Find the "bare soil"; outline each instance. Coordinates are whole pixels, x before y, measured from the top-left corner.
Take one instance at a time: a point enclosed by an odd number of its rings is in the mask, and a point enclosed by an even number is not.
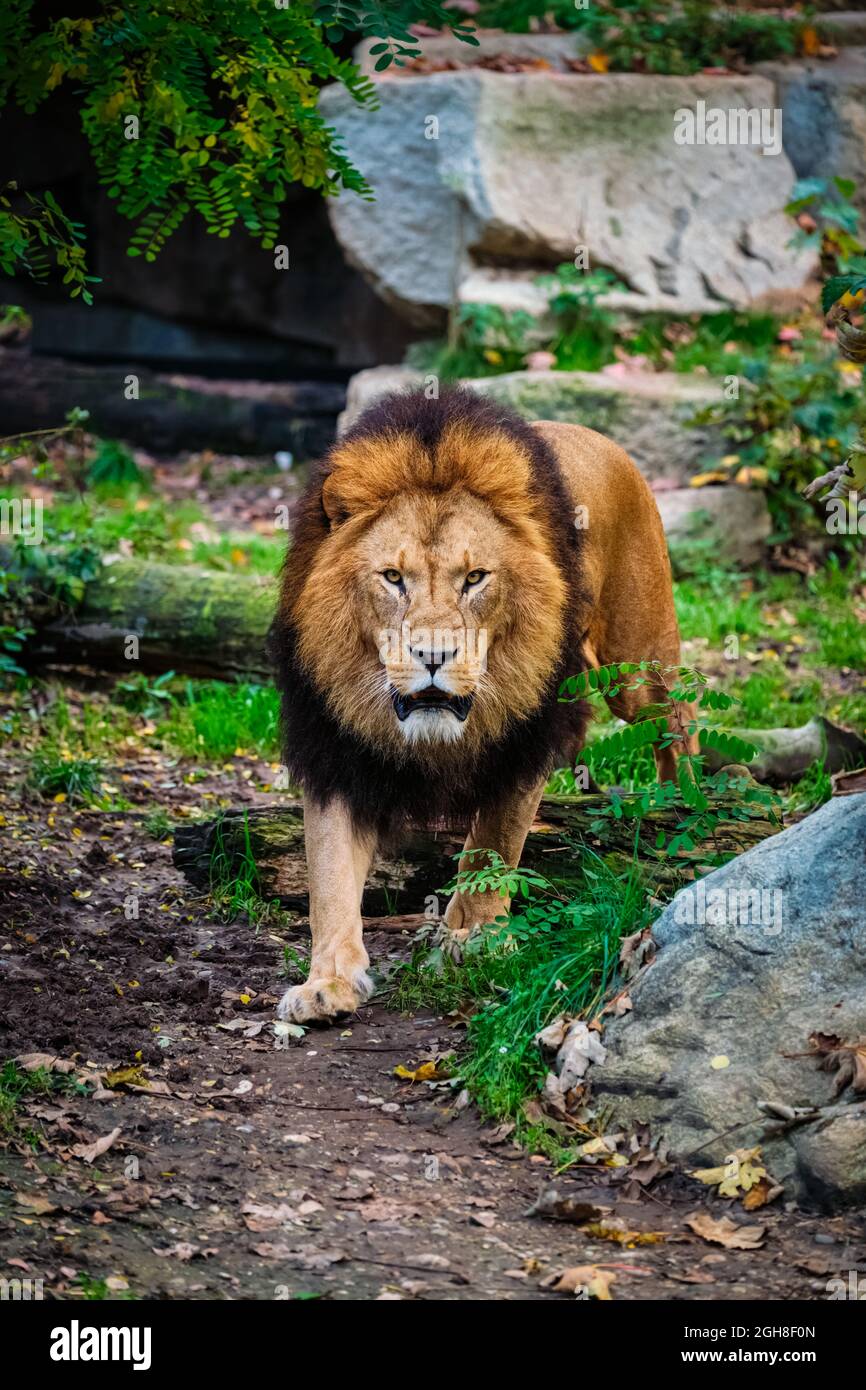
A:
[[[75,1298],[105,1279],[110,1295],[151,1298],[260,1299],[316,1295],[339,1299],[562,1299],[542,1281],[568,1267],[594,1264],[616,1276],[610,1292],[616,1300],[827,1299],[827,1280],[864,1259],[864,1219],[855,1213],[831,1218],[804,1213],[780,1200],[751,1215],[709,1198],[700,1184],[674,1171],[632,1201],[616,1171],[578,1167],[557,1180],[566,1192],[609,1209],[634,1233],[664,1235],[657,1243],[611,1243],[570,1224],[526,1214],[553,1174],[549,1160],[522,1152],[470,1106],[456,1110],[451,1085],[401,1080],[393,1070],[461,1051],[462,1027],[452,1018],[397,1015],[375,1000],[341,1028],[311,1032],[289,1046],[279,1046],[272,1027],[285,945],[307,952],[306,922],[272,928],[217,921],[208,898],[196,898],[172,865],[170,844],[150,838],[137,811],[107,814],[56,803],[21,789],[21,768],[3,758],[0,894],[0,1058],[46,1051],[91,1079],[86,1093],[33,1097],[24,1103],[0,1161],[0,1274],[43,1279],[46,1297]],[[181,813],[184,807],[261,801],[255,787],[268,770],[240,757],[191,788],[181,767],[154,754],[120,755],[111,775],[131,800]],[[685,1217],[704,1207],[767,1227],[763,1248],[746,1252],[711,1246],[685,1228]],[[410,950],[411,935],[392,931],[370,933],[370,954],[383,970]],[[74,1151],[117,1129],[121,1133],[92,1163]],[[125,915],[131,898],[139,899],[138,918]]]

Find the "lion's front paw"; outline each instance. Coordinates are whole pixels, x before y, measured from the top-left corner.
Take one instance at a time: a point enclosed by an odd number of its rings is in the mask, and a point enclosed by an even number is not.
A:
[[[301,1024],[313,1022],[331,1022],[356,1010],[372,991],[372,983],[363,971],[358,971],[352,981],[337,976],[312,978],[303,985],[288,988],[277,1006],[278,1018]]]
[[[451,929],[443,922],[435,938],[435,947],[441,951],[442,955],[457,964],[462,963],[467,944],[470,938],[474,934],[472,929]]]

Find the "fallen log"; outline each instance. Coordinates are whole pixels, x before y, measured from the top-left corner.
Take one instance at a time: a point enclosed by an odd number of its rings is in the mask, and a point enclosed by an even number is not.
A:
[[[266,578],[126,558],[101,567],[97,575],[85,585],[82,598],[73,611],[57,605],[34,589],[28,618],[35,630],[23,658],[30,664],[67,663],[109,670],[141,670],[153,673],[174,670],[187,675],[227,680],[242,677],[260,681],[270,678],[271,670],[263,646],[275,605],[275,582]],[[129,637],[137,637],[137,656],[130,657]]]
[[[263,647],[276,602],[276,580],[191,566],[177,566],[143,559],[117,559],[101,566],[97,575],[87,583],[76,609],[62,608],[39,592],[36,570],[28,618],[35,631],[23,656],[30,665],[65,663],[128,671],[133,660],[135,669],[157,674],[171,669],[181,674],[218,679],[270,680],[272,673]],[[779,787],[793,782],[822,759],[829,775],[859,766],[866,762],[866,742],[857,734],[819,716],[798,728],[732,730],[740,737],[757,745],[760,753],[748,768],[757,780]],[[25,561],[0,546],[0,564],[27,574]],[[706,759],[709,770],[717,770],[727,759],[707,749]],[[129,657],[128,638],[138,637],[137,658]]]
[[[179,827],[175,835],[173,861],[193,886],[209,892],[238,879],[252,876],[262,897],[304,914],[308,909],[307,880],[304,853],[302,802],[288,799],[273,807],[229,811],[213,820]],[[565,891],[580,878],[579,863],[589,849],[604,859],[614,871],[627,871],[634,862],[636,831],[634,822],[606,821],[602,839],[592,828],[608,798],[602,793],[543,799],[520,861]],[[441,890],[456,874],[456,862],[465,836],[461,826],[431,830],[408,828],[396,853],[376,861],[363,894],[362,913],[367,917],[403,916],[425,911],[434,916],[446,905]],[[690,874],[689,858],[665,861],[658,856],[655,845],[659,829],[672,833],[677,819],[671,811],[651,810],[641,826],[637,852],[654,884],[675,888]],[[715,834],[713,850],[740,853],[782,828],[773,818],[762,816],[727,824]]]
[[[733,734],[756,745],[760,752],[748,765],[748,770],[757,781],[777,786],[793,783],[803,776],[814,763],[823,761],[826,771],[831,775],[866,762],[866,742],[855,732],[838,725],[821,715],[802,726],[794,728],[758,729],[732,729]],[[706,764],[711,771],[718,770],[726,761],[723,755],[709,748],[706,752]]]
[[[0,347],[0,434],[14,434],[56,428],[74,406],[89,412],[88,428],[103,436],[140,444],[156,454],[199,449],[205,444],[216,451],[264,456],[281,450],[291,451],[299,462],[320,457],[334,440],[337,416],[345,402],[345,387],[338,383],[216,380],[155,372],[138,364],[92,365]],[[136,383],[135,395],[126,388],[131,381]]]

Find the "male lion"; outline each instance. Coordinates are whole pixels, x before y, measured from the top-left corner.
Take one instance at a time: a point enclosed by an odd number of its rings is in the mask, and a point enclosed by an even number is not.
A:
[[[359,904],[376,845],[406,822],[462,821],[468,828],[466,849],[489,848],[516,866],[551,769],[582,746],[587,707],[557,700],[561,680],[593,664],[644,660],[678,663],[680,647],[665,538],[652,493],[625,451],[593,430],[562,423],[527,424],[512,411],[453,387],[434,400],[419,392],[391,396],[369,409],[337,444],[312,478],[297,510],[270,646],[282,692],[286,764],[304,790],[312,955],[308,981],[285,992],[278,1013],[300,1022],[331,1020],[355,1009],[370,991]],[[496,894],[457,894],[447,904],[444,929],[459,941],[508,910],[508,899]],[[648,685],[609,702],[617,715],[632,721],[643,704],[665,699],[665,692]],[[659,753],[660,775],[672,776],[676,751]]]

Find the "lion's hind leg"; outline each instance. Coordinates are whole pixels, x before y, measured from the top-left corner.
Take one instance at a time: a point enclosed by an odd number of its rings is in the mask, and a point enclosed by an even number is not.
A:
[[[485,867],[485,857],[472,851],[487,850],[499,855],[509,867],[517,867],[546,783],[542,780],[529,791],[517,791],[492,811],[479,814],[469,831],[459,865],[460,873]],[[472,935],[509,913],[510,899],[507,893],[496,891],[467,892],[458,890],[450,899],[444,915],[445,945],[457,953]]]
[[[626,684],[617,696],[607,699],[606,703],[614,715],[632,725],[648,717],[650,707],[658,710],[659,717],[667,718],[668,730],[677,735],[667,746],[654,745],[653,750],[659,781],[677,781],[677,761],[683,753],[693,756],[699,752],[697,736],[693,731],[696,718],[695,706],[689,702],[675,702],[670,699],[670,689],[677,683],[662,667],[655,679],[652,672],[648,672],[646,683],[635,685],[632,678],[625,678]]]

